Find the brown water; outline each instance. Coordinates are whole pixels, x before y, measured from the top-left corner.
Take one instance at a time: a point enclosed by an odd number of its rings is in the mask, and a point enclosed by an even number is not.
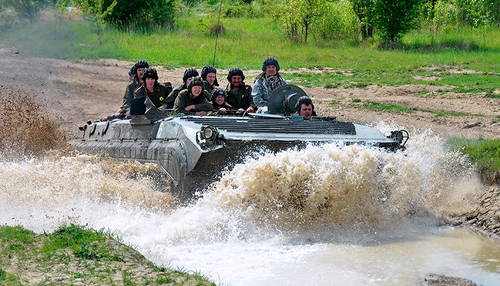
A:
[[[442,139],[428,131],[412,135],[412,140],[405,153],[389,153],[361,146],[311,146],[302,151],[290,150],[275,154],[266,154],[236,166],[206,191],[202,197],[187,206],[178,206],[171,194],[158,192],[159,184],[147,174],[150,167],[136,163],[119,163],[84,155],[64,156],[42,159],[23,159],[0,162],[0,224],[20,225],[39,232],[51,231],[63,224],[74,223],[112,231],[156,263],[200,272],[225,285],[417,285],[426,274],[433,273],[463,277],[485,285],[497,285],[500,280],[500,245],[498,241],[482,237],[463,229],[440,225],[441,216],[466,212],[474,206],[474,196],[482,188],[469,162],[459,154],[447,152],[442,146]]]

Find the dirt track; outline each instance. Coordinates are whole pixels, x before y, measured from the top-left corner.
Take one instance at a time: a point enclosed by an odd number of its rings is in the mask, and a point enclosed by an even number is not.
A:
[[[456,94],[436,94],[424,97],[417,95],[423,90],[432,91],[433,89],[446,87],[405,85],[397,87],[391,86],[384,87],[370,86],[363,88],[343,89],[307,88],[305,89],[315,102],[320,115],[337,116],[338,119],[366,123],[386,121],[408,129],[431,129],[445,137],[449,136],[496,138],[500,138],[500,122],[495,122],[500,114],[500,99]],[[96,119],[112,113],[120,106],[123,93],[128,82],[127,72],[133,63],[115,60],[81,61],[71,61],[54,59],[26,57],[12,48],[0,47],[0,86],[4,89],[9,89],[31,94],[44,103],[62,119],[63,127],[69,131],[75,131],[77,126],[90,119]],[[442,110],[477,114],[473,116],[450,116],[440,117],[424,112],[403,113],[375,112],[359,108],[352,102],[353,98],[389,103],[434,110]],[[169,81],[179,85],[184,69],[169,70],[159,67],[160,82]],[[228,72],[223,70],[219,76],[221,86],[226,86],[225,75]],[[257,71],[248,71],[247,76],[247,83],[251,83]],[[335,99],[335,104],[330,103]]]

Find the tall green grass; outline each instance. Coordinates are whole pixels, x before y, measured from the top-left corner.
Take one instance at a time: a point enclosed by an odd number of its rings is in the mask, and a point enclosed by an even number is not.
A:
[[[467,30],[454,36],[474,43],[475,49],[452,48],[431,50],[414,49],[386,51],[377,49],[373,43],[367,42],[356,45],[348,41],[313,41],[309,43],[296,43],[286,39],[278,24],[272,18],[228,18],[223,20],[226,31],[219,39],[215,66],[226,68],[236,66],[243,68],[259,69],[264,57],[272,55],[278,58],[283,69],[289,69],[303,67],[330,67],[352,69],[359,71],[404,72],[421,66],[438,65],[456,65],[473,68],[486,72],[499,72],[500,65],[500,29]],[[0,42],[17,46],[22,54],[63,58],[113,58],[134,61],[138,59],[145,59],[157,65],[172,67],[201,66],[212,63],[215,43],[215,37],[209,34],[210,27],[215,23],[215,19],[206,17],[179,18],[177,30],[160,30],[147,34],[120,31],[108,28],[101,28],[89,22],[83,21],[61,21],[41,22],[34,25],[21,25],[0,34]],[[421,46],[429,40],[419,34],[409,34],[404,40],[406,45]],[[440,34],[433,37],[434,41],[444,41],[448,34]]]

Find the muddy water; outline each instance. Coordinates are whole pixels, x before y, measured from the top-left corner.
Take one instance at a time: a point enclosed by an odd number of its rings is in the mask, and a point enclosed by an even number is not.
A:
[[[111,163],[94,157],[81,155],[46,159],[23,159],[0,162],[0,224],[21,225],[38,232],[51,231],[63,224],[74,223],[113,232],[156,263],[199,272],[224,285],[416,285],[428,272],[463,277],[485,285],[496,285],[500,279],[500,244],[462,229],[443,226],[439,222],[443,215],[464,213],[474,206],[474,196],[481,188],[471,165],[465,158],[442,147],[442,140],[429,131],[414,135],[406,153],[389,153],[361,146],[310,146],[303,150],[289,150],[276,154],[266,154],[236,166],[225,174],[199,198],[188,205],[179,206],[168,192],[160,193],[152,178],[135,174],[143,165]]]

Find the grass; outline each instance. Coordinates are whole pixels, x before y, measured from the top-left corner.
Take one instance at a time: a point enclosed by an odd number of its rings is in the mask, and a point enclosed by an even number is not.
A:
[[[387,104],[373,101],[369,101],[365,103],[364,102],[363,107],[372,111],[381,111],[397,113],[410,113],[418,111],[432,114],[437,117],[454,116],[483,116],[478,114],[472,114],[468,113],[451,111],[437,110],[433,110],[415,107],[408,107],[400,105],[394,104]]]
[[[30,280],[29,285],[70,285],[83,283],[87,285],[160,285],[170,283],[177,285],[215,285],[198,273],[192,274],[177,270],[172,270],[162,267],[156,266],[134,250],[118,242],[108,234],[83,227],[71,225],[61,227],[51,234],[36,234],[21,227],[0,226],[0,285],[21,285],[21,278]],[[40,281],[30,277],[43,277]]]
[[[457,150],[467,155],[481,168],[486,168],[493,172],[500,171],[500,139],[487,140],[483,139],[473,140],[458,138],[448,140],[448,144],[452,149]]]
[[[478,42],[475,50],[450,49],[434,51],[404,50],[386,51],[378,49],[368,42],[355,46],[341,42],[312,41],[306,44],[293,42],[287,39],[277,23],[271,18],[248,19],[244,18],[227,18],[222,20],[227,31],[219,39],[216,66],[226,68],[237,66],[247,69],[259,69],[263,59],[270,55],[277,56],[284,70],[302,67],[333,67],[354,70],[361,73],[379,72],[404,73],[422,66],[439,65],[456,65],[468,68],[478,69],[484,72],[497,72],[500,68],[500,42],[496,40]],[[97,26],[89,22],[73,20],[57,20],[29,25],[23,24],[0,34],[1,41],[19,47],[21,54],[46,56],[60,58],[113,58],[132,61],[145,59],[154,64],[169,67],[201,66],[212,63],[215,40],[209,33],[209,29],[215,22],[214,18],[193,16],[189,18],[179,18],[177,29],[173,31],[161,30],[148,34],[122,31]],[[500,39],[500,29],[493,29],[471,30],[457,36],[475,41],[478,33],[482,39]],[[405,41],[411,42],[413,38],[407,37]]]

